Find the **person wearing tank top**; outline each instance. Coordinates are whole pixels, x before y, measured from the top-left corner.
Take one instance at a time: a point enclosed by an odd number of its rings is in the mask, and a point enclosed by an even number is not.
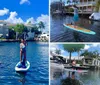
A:
[[[74,18],[73,16],[74,23],[74,27],[76,27],[79,20],[78,9],[79,8],[75,5],[73,6],[74,12]]]
[[[21,65],[22,63],[25,67],[26,57],[26,45],[24,40],[22,39],[21,38],[20,49],[20,59]]]

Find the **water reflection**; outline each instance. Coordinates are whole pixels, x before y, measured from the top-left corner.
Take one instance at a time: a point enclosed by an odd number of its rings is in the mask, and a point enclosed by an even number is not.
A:
[[[80,72],[75,72],[75,77],[77,79],[84,84],[83,85],[100,85],[100,70],[89,70],[87,73],[80,73]],[[64,72],[62,72],[61,70],[56,70],[56,71],[54,71],[52,70],[54,72],[53,75],[51,74],[51,76],[54,76],[54,79],[51,80],[51,85],[61,85],[61,80],[67,78],[68,77],[68,71],[66,71],[64,70]],[[58,72],[57,72],[58,71]],[[60,72],[59,72],[60,71]],[[56,77],[55,77],[56,76]]]
[[[26,78],[25,77],[27,73],[20,73],[19,71],[18,75],[19,75],[21,79],[19,79],[19,82],[23,83],[21,84],[24,85],[25,84]]]

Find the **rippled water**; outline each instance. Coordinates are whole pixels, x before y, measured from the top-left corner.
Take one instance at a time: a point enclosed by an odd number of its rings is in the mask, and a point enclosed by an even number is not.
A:
[[[16,64],[18,63],[19,59],[19,43],[15,43],[11,42],[13,43],[0,43],[0,85],[25,85],[23,84],[28,85],[48,85],[49,80],[48,77],[49,73],[48,72],[49,63],[48,65],[48,54],[49,56],[48,48],[48,44],[40,43],[28,42],[27,51],[27,60],[30,62],[31,66],[29,70],[26,74],[20,74],[15,72],[15,68],[14,70]]]
[[[79,81],[83,83],[83,85],[100,85],[100,70],[93,70],[95,71],[90,70],[86,73],[82,73],[78,72],[80,73],[76,72],[75,73],[75,78],[79,80]],[[50,71],[52,71],[52,73],[51,77],[54,77],[52,78],[50,83],[52,83],[49,85],[61,85],[61,80],[66,78],[67,76],[68,78],[68,71],[63,70],[65,69],[60,69],[58,70],[57,68],[54,68]]]
[[[68,23],[73,23],[73,16],[58,15],[54,16],[51,16],[50,19],[51,25],[50,23],[51,29],[50,27],[51,31],[50,29],[51,33],[50,31],[51,35],[51,42],[100,42],[100,22],[95,21],[91,21],[85,18],[80,17],[79,21],[78,26],[80,26],[93,31],[96,32],[96,35],[92,35],[86,34],[72,30],[67,28],[63,26],[63,23],[70,24]]]

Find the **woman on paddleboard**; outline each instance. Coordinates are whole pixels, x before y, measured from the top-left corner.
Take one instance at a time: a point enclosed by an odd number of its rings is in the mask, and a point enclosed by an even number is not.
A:
[[[74,9],[74,18],[73,16],[74,22],[74,27],[78,26],[77,25],[78,20],[79,21],[78,8],[75,4],[72,8]]]
[[[26,44],[25,40],[21,39],[20,48],[20,60],[21,64],[25,66],[26,58]]]

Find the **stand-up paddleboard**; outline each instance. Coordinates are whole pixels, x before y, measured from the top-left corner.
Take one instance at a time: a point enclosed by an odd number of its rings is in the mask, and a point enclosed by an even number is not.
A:
[[[20,72],[25,72],[29,70],[30,66],[30,65],[29,61],[26,61],[26,65],[25,66],[27,67],[20,67],[18,66],[22,63],[18,62],[15,67],[15,71]]]
[[[82,73],[87,73],[89,71],[87,70],[81,70],[69,69],[65,69],[65,71],[75,72]]]
[[[93,31],[80,27],[76,26],[74,28],[74,25],[68,24],[63,24],[65,27],[76,31],[88,34],[94,35],[97,34]]]

